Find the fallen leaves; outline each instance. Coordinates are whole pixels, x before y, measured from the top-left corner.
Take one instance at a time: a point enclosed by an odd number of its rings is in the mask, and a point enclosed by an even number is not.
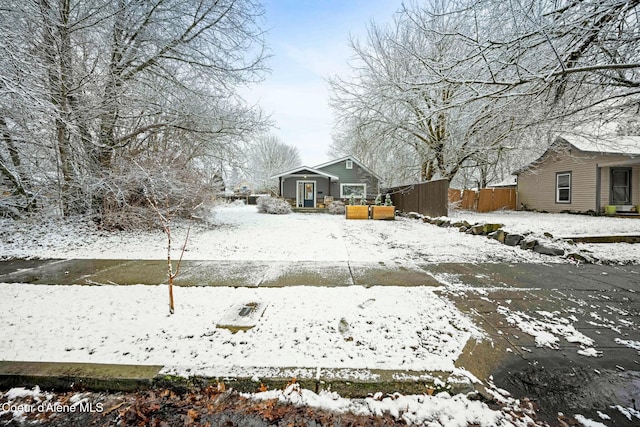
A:
[[[45,421],[50,426],[90,425],[98,427],[115,425],[168,427],[173,426],[190,426],[249,425],[276,425],[289,426],[308,425],[379,426],[406,425],[402,420],[396,420],[387,414],[380,416],[365,416],[348,413],[341,414],[327,410],[282,402],[277,399],[258,401],[244,397],[220,382],[205,386],[174,390],[165,388],[159,388],[142,391],[126,393],[85,392],[47,393],[50,402],[64,402],[69,405],[80,397],[95,405],[99,401],[105,409],[100,412],[68,412],[51,414],[33,413],[25,413],[23,419],[28,425],[29,421]],[[285,387],[292,393],[302,393],[296,378],[292,378]],[[9,414],[0,417],[0,424],[6,421]],[[25,398],[24,402],[33,402],[32,398]],[[267,387],[262,383],[260,388],[266,391]]]

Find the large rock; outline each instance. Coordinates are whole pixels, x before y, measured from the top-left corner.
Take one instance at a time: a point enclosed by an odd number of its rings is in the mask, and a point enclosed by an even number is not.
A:
[[[533,239],[525,239],[520,242],[520,248],[524,250],[532,250],[538,245],[538,241]]]
[[[517,234],[508,234],[505,238],[504,243],[505,245],[512,246],[516,246],[520,244],[520,242],[525,238],[521,235]]]
[[[489,224],[484,224],[483,229],[483,234],[487,235],[500,229],[505,225],[501,224],[497,224],[487,223]]]
[[[450,225],[453,227],[459,228],[463,227],[468,228],[472,225],[465,220],[461,221],[455,222]]]
[[[537,244],[537,245],[533,247],[533,251],[544,255],[556,256],[560,256],[564,255],[564,249],[548,246],[540,244]]]
[[[500,229],[488,234],[488,237],[498,241],[501,243],[504,243],[507,236],[507,233],[501,229]]]
[[[448,227],[450,226],[450,222],[449,220],[441,219],[437,219],[434,224],[440,227]]]
[[[587,264],[593,263],[592,259],[582,254],[581,254],[573,252],[567,255],[566,258],[577,262],[581,262]]]
[[[473,235],[482,235],[484,232],[484,225],[480,224],[481,225],[475,225],[469,228],[469,229]]]

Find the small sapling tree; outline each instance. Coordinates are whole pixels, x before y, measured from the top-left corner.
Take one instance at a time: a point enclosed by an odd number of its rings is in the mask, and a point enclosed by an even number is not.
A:
[[[191,215],[188,221],[188,225],[184,241],[181,248],[179,259],[178,259],[174,271],[171,255],[172,242],[171,227],[171,220],[170,209],[166,208],[167,214],[165,215],[160,208],[157,201],[154,196],[153,200],[149,198],[147,199],[158,215],[163,229],[167,237],[167,271],[169,295],[169,308],[170,314],[174,313],[175,309],[173,291],[173,284],[174,280],[179,274],[181,264],[188,240],[194,215]],[[196,206],[191,210],[193,212],[200,206]]]
[[[146,174],[147,178],[148,186],[145,186],[145,197],[150,206],[156,213],[160,221],[160,224],[167,237],[167,272],[169,296],[169,310],[171,315],[175,312],[175,308],[173,292],[173,287],[174,279],[178,276],[192,226],[192,222],[195,217],[195,212],[203,203],[198,201],[198,197],[181,199],[183,200],[177,202],[178,206],[173,206],[168,192],[165,195],[165,207],[160,206],[157,196],[157,190],[153,178],[139,165],[137,166]],[[180,252],[180,254],[174,269],[174,263],[171,256],[172,246],[172,219],[175,212],[184,212],[183,207],[178,205],[188,203],[191,208],[187,209],[188,215],[188,222],[186,234]]]

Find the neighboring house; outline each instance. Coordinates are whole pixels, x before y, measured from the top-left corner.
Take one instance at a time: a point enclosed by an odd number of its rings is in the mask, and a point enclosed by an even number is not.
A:
[[[497,183],[489,184],[488,183],[487,188],[506,189],[516,189],[517,187],[517,180],[515,176],[511,176],[511,177]]]
[[[302,166],[271,177],[279,179],[279,195],[291,201],[295,207],[314,208],[325,201],[325,196],[337,200],[348,200],[352,194],[359,200],[364,196],[368,199],[375,198],[379,191],[380,177],[352,156],[348,156],[312,167]]]
[[[246,180],[242,180],[236,184],[233,189],[234,193],[239,194],[249,194],[252,192],[252,188],[250,183]]]
[[[632,211],[636,209],[632,206],[640,204],[640,136],[623,136],[604,139],[594,139],[570,135],[558,136],[555,141],[540,158],[514,173],[517,177],[518,205],[524,209],[553,212],[590,212],[601,213],[606,205],[616,205],[618,211]]]

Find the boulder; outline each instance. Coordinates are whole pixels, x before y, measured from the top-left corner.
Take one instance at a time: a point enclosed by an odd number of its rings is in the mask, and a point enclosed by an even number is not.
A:
[[[520,244],[524,237],[522,235],[516,234],[508,234],[505,238],[504,243],[505,245],[512,246],[516,246]]]
[[[592,263],[591,259],[581,254],[572,252],[567,255],[566,258],[577,262],[581,262],[587,264]]]
[[[488,235],[488,234],[496,231],[500,229],[505,225],[501,224],[495,224],[487,223],[489,224],[484,224],[483,228],[483,232],[482,234]]]
[[[468,227],[467,227],[463,225],[464,226],[459,226],[458,230],[460,231],[458,232],[466,232],[468,229]]]
[[[504,243],[507,236],[507,234],[504,230],[500,229],[488,234],[488,237],[498,241],[501,243]]]
[[[540,244],[538,244],[533,247],[533,251],[544,255],[555,256],[560,256],[564,255],[564,249],[544,245]]]
[[[475,225],[469,228],[469,229],[473,235],[482,235],[484,232],[484,225],[480,224],[481,225]]]
[[[538,245],[538,241],[536,240],[529,239],[525,239],[520,242],[520,248],[524,250],[532,250]]]
[[[471,225],[465,220],[461,221],[458,221],[451,224],[452,227],[460,228],[461,227],[469,228]]]

